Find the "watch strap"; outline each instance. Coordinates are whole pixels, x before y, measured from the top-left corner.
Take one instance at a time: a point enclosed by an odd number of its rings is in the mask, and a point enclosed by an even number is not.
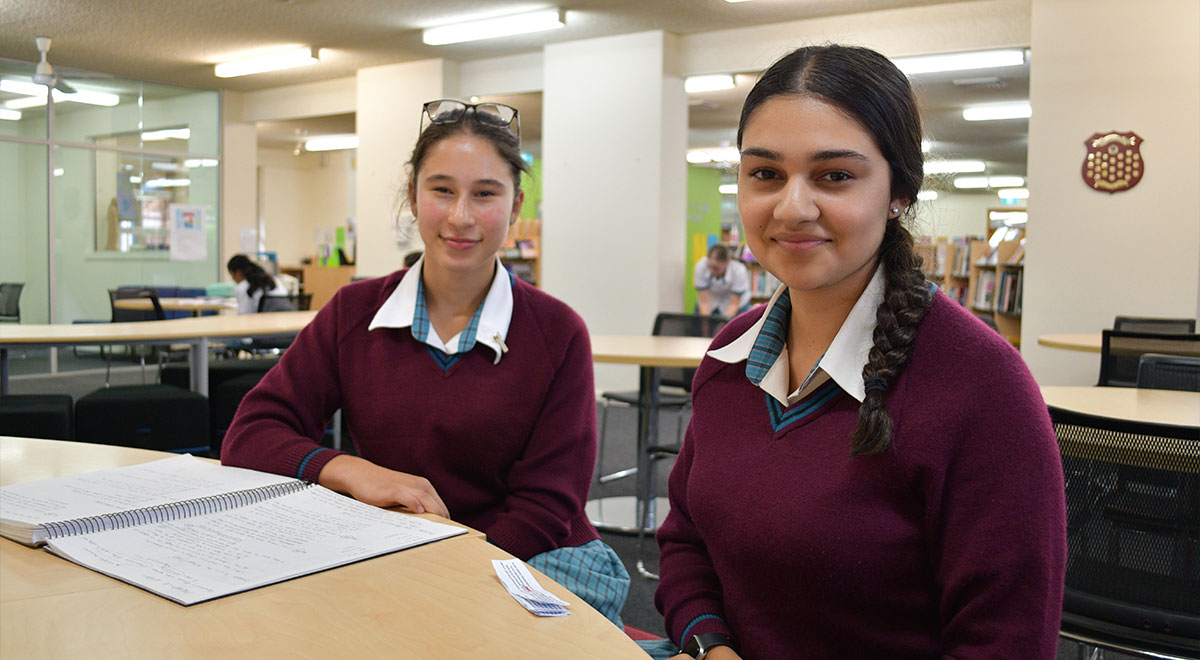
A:
[[[712,648],[720,646],[728,646],[736,652],[736,648],[731,637],[722,633],[705,633],[691,636],[680,651],[698,660],[702,660]]]

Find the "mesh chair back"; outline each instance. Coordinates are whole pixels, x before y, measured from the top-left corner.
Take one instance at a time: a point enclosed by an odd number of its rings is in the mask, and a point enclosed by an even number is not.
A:
[[[1200,358],[1153,354],[1144,354],[1140,359],[1138,374],[1138,388],[1174,390],[1200,392]]]
[[[1200,517],[1200,429],[1096,417],[1050,407],[1050,413],[1063,456],[1066,481],[1068,553],[1062,631],[1109,642],[1120,642],[1149,650],[1200,649]]]
[[[298,294],[280,295],[264,295],[259,299],[258,312],[297,311],[308,311],[311,305],[312,293],[296,293]]]
[[[130,322],[156,320],[164,320],[166,316],[156,292],[152,289],[109,289],[110,304],[112,309],[112,322]],[[134,298],[143,298],[151,300],[152,309],[146,310],[121,309],[116,306],[116,301],[122,299],[132,299]]]
[[[19,303],[24,283],[5,282],[0,284],[0,321],[11,321],[20,322],[20,308]]]
[[[1174,334],[1131,332],[1104,330],[1102,334],[1102,343],[1100,373],[1098,384],[1102,386],[1114,386],[1137,387],[1138,366],[1142,355],[1148,353],[1193,357],[1200,357],[1200,334]]]
[[[653,330],[653,335],[670,336],[713,337],[727,323],[727,319],[706,315],[667,313],[658,313]],[[678,387],[690,392],[695,369],[670,367],[658,369],[661,386]]]
[[[1139,317],[1117,316],[1114,321],[1113,329],[1118,331],[1135,332],[1144,332],[1166,334],[1188,334],[1196,332],[1196,319],[1155,318]]]

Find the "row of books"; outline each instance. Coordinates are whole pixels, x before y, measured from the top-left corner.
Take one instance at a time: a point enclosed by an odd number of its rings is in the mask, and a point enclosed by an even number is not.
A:
[[[1023,269],[1018,270],[1002,270],[999,275],[999,283],[995,301],[995,310],[999,313],[1014,315],[1020,315],[1022,311]]]
[[[750,288],[751,296],[755,298],[767,298],[771,296],[779,286],[781,282],[774,276],[765,270],[755,269],[750,269]]]
[[[944,240],[939,241],[933,248],[933,264],[926,264],[925,272],[938,279],[944,278],[948,267],[952,275],[965,277],[969,274],[970,260],[970,251],[968,241],[964,238],[955,238],[948,241]]]

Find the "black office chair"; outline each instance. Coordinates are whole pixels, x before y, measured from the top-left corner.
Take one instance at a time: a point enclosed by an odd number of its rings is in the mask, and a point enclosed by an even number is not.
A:
[[[20,323],[20,298],[25,283],[8,282],[0,283],[0,322],[11,322]]]
[[[1200,357],[1200,335],[1192,334],[1152,333],[1103,330],[1102,341],[1100,371],[1098,385],[1103,386],[1136,387],[1138,383],[1138,370],[1141,356],[1148,353],[1193,357]]]
[[[311,305],[312,293],[295,293],[297,294],[279,295],[264,295],[260,298],[257,310],[259,312],[298,311],[308,311]]]
[[[677,414],[676,444],[681,443],[683,414],[691,403],[690,389],[695,369],[677,368],[658,368],[660,384],[658,409],[663,410],[674,410]],[[713,337],[726,323],[727,319],[711,316],[662,312],[657,315],[652,334],[664,336],[680,336]],[[636,391],[601,392],[601,417],[599,427],[598,465],[603,466],[608,409],[613,403],[628,407],[637,407],[640,402],[640,393]],[[637,468],[631,467],[597,477],[598,483],[603,484],[636,474]]]
[[[1114,322],[1113,329],[1118,331],[1133,332],[1142,332],[1166,334],[1188,334],[1196,332],[1196,319],[1156,318],[1121,316],[1116,316]]]
[[[1200,392],[1200,358],[1153,354],[1145,354],[1140,357],[1138,376],[1138,388],[1173,390]]]
[[[1110,649],[1143,657],[1196,657],[1200,650],[1200,459],[1200,429],[1172,425],[1135,422],[1086,415],[1050,407],[1050,414],[1063,456],[1066,484],[1068,554],[1061,636],[1081,644],[1080,658],[1090,649]]]

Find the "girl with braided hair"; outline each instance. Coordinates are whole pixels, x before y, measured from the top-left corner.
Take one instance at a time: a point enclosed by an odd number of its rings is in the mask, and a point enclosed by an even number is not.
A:
[[[671,511],[659,531],[661,583],[655,596],[669,635],[687,656],[721,659],[853,658],[1055,658],[1066,551],[1063,477],[1057,446],[1041,394],[1019,355],[1007,342],[925,280],[906,226],[923,177],[920,117],[907,79],[888,59],[869,49],[831,45],[794,50],[765,72],[746,99],[739,125],[739,208],[749,249],[783,284],[766,305],[738,316],[717,336],[693,383],[694,415],[669,482]]]

